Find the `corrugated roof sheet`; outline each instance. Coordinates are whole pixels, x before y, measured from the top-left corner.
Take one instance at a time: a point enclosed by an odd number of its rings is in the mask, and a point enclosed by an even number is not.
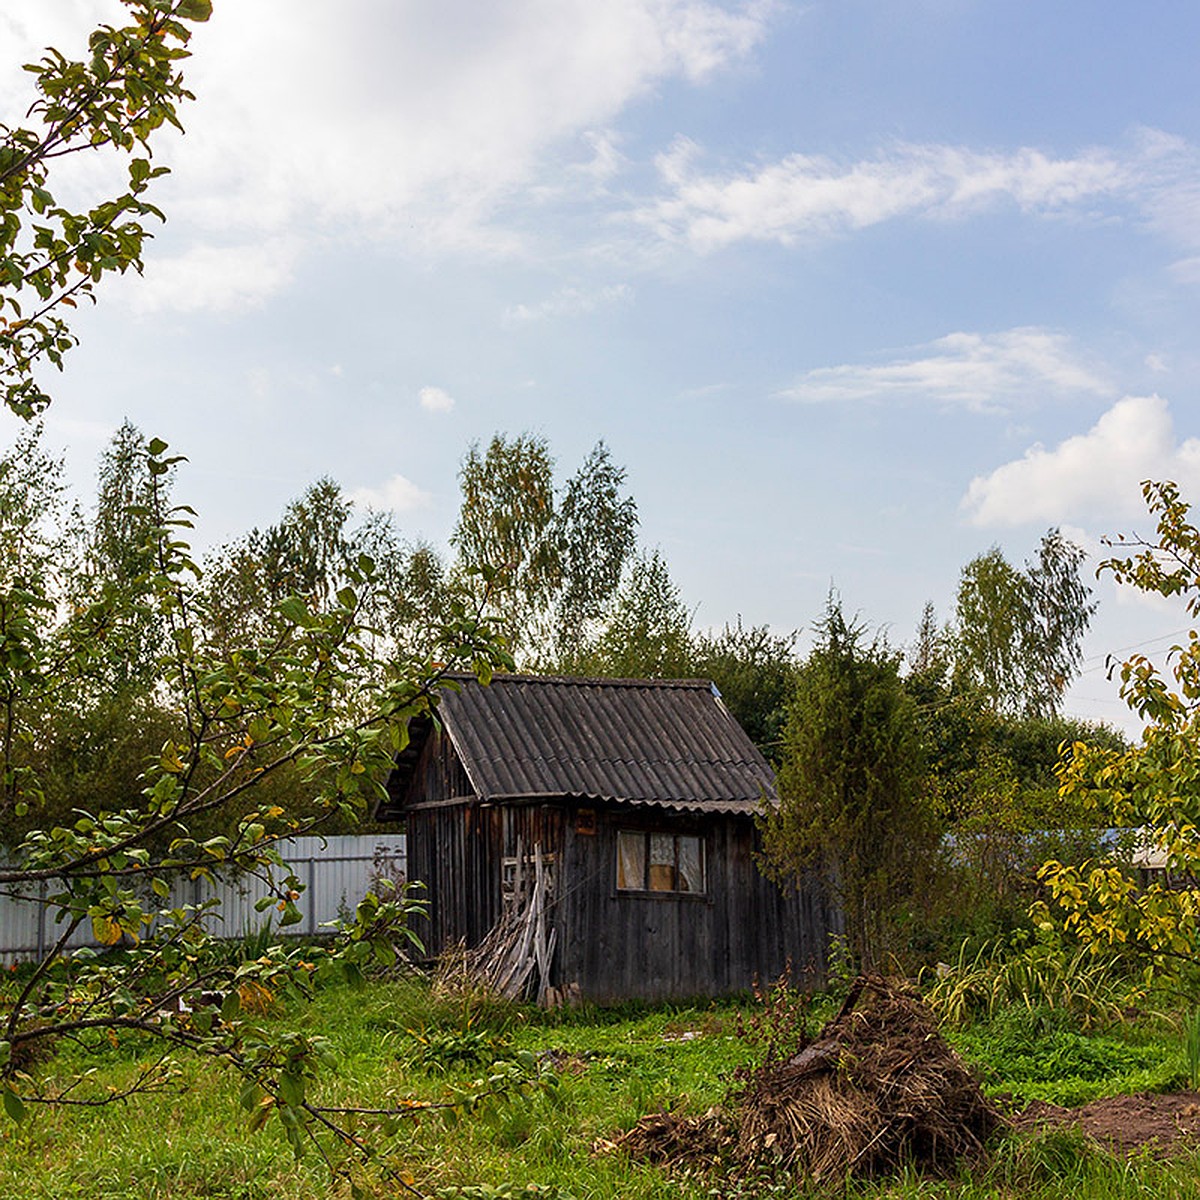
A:
[[[438,713],[482,801],[565,795],[699,811],[749,812],[765,797],[775,800],[774,776],[766,761],[725,707],[708,680],[657,681],[499,675],[486,687],[470,678],[460,680],[461,691],[442,691]]]

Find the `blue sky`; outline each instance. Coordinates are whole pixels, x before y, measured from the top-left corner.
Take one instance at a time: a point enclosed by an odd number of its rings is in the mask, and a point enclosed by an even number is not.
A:
[[[126,416],[190,457],[179,493],[201,511],[201,540],[216,542],[271,519],[316,476],[330,474],[365,502],[394,508],[403,531],[443,541],[456,515],[456,466],[467,444],[499,430],[544,434],[568,472],[600,437],[628,469],[646,544],[661,548],[700,626],[743,617],[784,630],[809,626],[833,584],[847,606],[903,643],[929,599],[948,617],[960,567],[994,543],[1021,562],[1053,524],[1096,553],[1103,534],[1147,528],[1137,482],[1170,476],[1200,499],[1200,107],[1193,51],[1200,42],[1200,5],[944,0],[721,4],[692,0],[442,0],[217,0],[214,19],[197,33],[187,75],[199,98],[158,156],[174,170],[156,197],[170,217],[149,253],[145,278],[115,281],[86,315],[45,425],[82,488],[109,433]],[[0,16],[0,110],[12,122],[31,99],[18,65],[44,45],[80,48],[92,23],[121,15],[116,0],[6,0]],[[1080,716],[1123,719],[1102,660],[1134,644],[1156,650],[1186,623],[1180,609],[1119,595],[1102,581],[1087,666],[1067,705]],[[82,194],[107,168],[74,163],[63,186]]]

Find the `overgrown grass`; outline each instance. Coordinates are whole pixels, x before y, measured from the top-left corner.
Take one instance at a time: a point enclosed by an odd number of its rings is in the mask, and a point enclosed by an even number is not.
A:
[[[436,1003],[422,981],[403,981],[321,990],[312,1003],[274,1011],[267,1019],[287,1027],[319,1031],[332,1040],[340,1066],[321,1083],[323,1102],[375,1106],[403,1096],[438,1098],[487,1071],[492,1057],[531,1054],[541,1066],[544,1084],[461,1120],[428,1115],[404,1125],[383,1148],[411,1173],[422,1193],[474,1200],[492,1193],[524,1196],[527,1183],[558,1190],[553,1197],[708,1200],[796,1195],[796,1186],[681,1177],[593,1150],[594,1144],[658,1108],[702,1111],[723,1099],[738,1069],[761,1050],[745,1038],[738,1005],[725,1003],[544,1014],[531,1010]],[[177,1091],[97,1110],[34,1111],[22,1125],[0,1124],[0,1199],[231,1200],[347,1195],[315,1157],[296,1163],[284,1139],[272,1128],[248,1134],[233,1081],[209,1063],[185,1063]],[[998,1013],[954,1035],[964,1052],[980,1066],[989,1089],[1062,1102],[1167,1083],[1185,1070],[1178,1032],[1079,1034],[1064,1018]],[[1117,1162],[1071,1133],[1010,1139],[988,1167],[946,1182],[908,1178],[848,1188],[850,1197],[1085,1197],[1099,1199],[1154,1195],[1200,1197],[1200,1160]],[[101,1084],[119,1087],[134,1076],[142,1050],[120,1041],[90,1062]],[[80,1065],[66,1045],[46,1070],[63,1076]],[[366,1195],[394,1196],[396,1187],[362,1181]]]
[[[977,1022],[963,1030],[947,1031],[948,1037],[979,1072],[986,1089],[1021,1101],[1042,1100],[1073,1107],[1099,1098],[1130,1092],[1167,1090],[1187,1085],[1178,1042],[1166,1033],[1119,1026],[1085,1035],[1062,1010],[999,1009],[991,1018]]]

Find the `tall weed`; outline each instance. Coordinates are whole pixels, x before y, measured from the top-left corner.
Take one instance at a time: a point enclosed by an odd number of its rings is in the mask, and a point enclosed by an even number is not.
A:
[[[964,941],[954,964],[941,964],[923,973],[926,1001],[944,1022],[959,1026],[1016,1006],[1030,1012],[1045,1010],[1066,1012],[1085,1030],[1119,1022],[1134,995],[1115,958],[1096,955],[1086,948],[1069,949],[1054,942],[1038,940],[1024,947],[999,940],[983,944],[973,955]]]

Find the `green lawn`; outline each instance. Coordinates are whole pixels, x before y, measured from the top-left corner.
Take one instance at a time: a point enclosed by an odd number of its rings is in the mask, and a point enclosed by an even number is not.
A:
[[[270,1020],[330,1037],[340,1065],[323,1080],[319,1099],[330,1104],[381,1106],[401,1097],[441,1098],[488,1072],[489,1058],[530,1052],[539,1058],[545,1083],[457,1121],[431,1114],[404,1123],[383,1148],[427,1196],[458,1186],[469,1197],[471,1185],[543,1185],[580,1200],[609,1196],[641,1200],[796,1195],[794,1184],[750,1186],[707,1177],[685,1179],[594,1150],[594,1144],[661,1108],[703,1111],[723,1098],[738,1067],[753,1060],[756,1048],[740,1034],[737,1006],[721,1005],[555,1014],[500,1009],[471,1018],[461,1007],[434,1005],[422,982],[406,981],[324,990],[310,1003],[272,1013]],[[177,1090],[97,1109],[33,1110],[23,1123],[0,1125],[0,1199],[59,1200],[66,1197],[252,1200],[351,1194],[313,1154],[298,1163],[276,1127],[248,1133],[235,1082],[210,1064],[185,1062]],[[1052,1021],[1043,1028],[1011,1017],[954,1037],[994,1091],[1071,1102],[1137,1088],[1166,1086],[1179,1077],[1183,1059],[1174,1036],[1126,1032],[1085,1038]],[[1009,1138],[986,1171],[949,1181],[900,1180],[852,1189],[848,1194],[875,1197],[1093,1197],[1200,1196],[1200,1156],[1165,1165],[1146,1160],[1118,1162],[1061,1132],[1040,1138]],[[120,1088],[138,1069],[137,1048],[119,1043],[93,1064],[99,1084]],[[68,1046],[45,1068],[51,1075],[78,1067]],[[396,1196],[397,1184],[377,1185],[360,1178],[364,1196]]]

